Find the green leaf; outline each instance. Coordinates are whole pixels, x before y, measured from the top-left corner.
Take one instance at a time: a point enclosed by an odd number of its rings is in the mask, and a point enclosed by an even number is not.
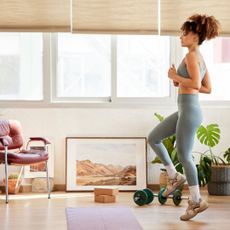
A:
[[[181,163],[177,163],[179,164],[175,165],[176,171],[181,173],[182,175],[183,173],[183,167]]]
[[[230,148],[229,148],[225,151],[224,156],[224,157],[228,164],[229,163],[230,165]]]
[[[154,164],[157,163],[162,163],[159,157],[157,156],[150,162]]]
[[[171,156],[172,162],[178,162],[177,152],[176,147],[171,153],[170,158]]]
[[[218,124],[209,124],[211,125],[207,125],[207,127],[205,127],[202,125],[198,128],[196,133],[197,137],[201,144],[205,144],[206,146],[213,147],[219,143],[220,139],[220,130]]]
[[[163,140],[163,143],[169,154],[170,156],[172,152],[175,148],[174,144],[175,146],[175,138],[172,137],[174,136],[170,137],[169,137]]]
[[[154,115],[161,123],[164,119],[164,117],[158,113],[154,113]]]
[[[208,156],[202,155],[201,155],[199,164],[197,166],[196,164],[198,174],[198,178],[199,184],[200,186],[204,186],[210,181],[211,175],[211,165],[212,161],[211,160]]]

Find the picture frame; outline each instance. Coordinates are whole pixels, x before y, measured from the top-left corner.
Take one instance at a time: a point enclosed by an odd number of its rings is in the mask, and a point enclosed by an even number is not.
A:
[[[46,163],[44,162],[40,162],[42,163],[31,164],[33,165],[28,165],[24,166],[24,178],[41,178],[46,177]],[[53,151],[52,146],[48,146],[48,150],[49,156],[48,163],[49,177],[52,178],[54,177],[54,166]],[[29,147],[31,148],[29,149],[40,150],[44,150],[45,146],[33,145]]]
[[[134,191],[134,190],[146,188],[147,182],[147,163],[146,159],[147,153],[147,142],[145,137],[66,137],[66,191],[91,191],[96,187],[111,187],[117,188],[121,191]]]

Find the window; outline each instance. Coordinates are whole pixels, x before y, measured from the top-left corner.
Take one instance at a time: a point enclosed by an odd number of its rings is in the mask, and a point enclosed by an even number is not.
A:
[[[42,52],[42,34],[34,33],[0,33],[0,75],[1,73],[0,82],[0,100],[43,100],[42,89],[43,85],[42,84],[42,59],[43,61]]]
[[[223,38],[220,37],[215,39],[214,40],[206,41],[201,45],[200,49],[203,56],[210,75],[212,86],[212,93],[210,94],[200,94],[200,99],[204,101],[225,101],[230,100],[230,93],[229,89],[230,81],[230,45],[230,38]],[[184,49],[184,55],[187,51],[187,49]]]
[[[202,94],[201,96],[201,100],[223,101],[230,100],[230,90],[229,92],[230,78],[230,38],[223,38],[219,37],[219,38],[206,42],[201,46],[201,51],[204,57],[210,76],[212,84],[212,92],[210,95],[206,95]]]
[[[117,39],[117,97],[124,97],[169,97],[169,80],[167,77],[167,73],[169,65],[170,56],[169,37],[151,36],[118,36]]]
[[[58,60],[57,65],[56,98],[64,100],[78,100],[90,98],[109,98],[113,97],[122,98],[142,98],[169,97],[169,81],[166,75],[168,69],[169,63],[170,50],[169,37],[151,36],[125,36],[91,35],[66,34],[60,33],[58,36]]]
[[[58,34],[58,52],[57,75],[57,91],[56,93],[58,98],[63,97],[71,98],[88,97],[109,97],[111,94],[111,40],[109,35],[86,35]]]

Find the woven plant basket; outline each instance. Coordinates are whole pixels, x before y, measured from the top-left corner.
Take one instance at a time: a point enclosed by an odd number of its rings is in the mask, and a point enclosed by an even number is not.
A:
[[[211,195],[230,195],[230,165],[213,165],[212,168],[211,180],[210,181],[208,184],[208,193]]]

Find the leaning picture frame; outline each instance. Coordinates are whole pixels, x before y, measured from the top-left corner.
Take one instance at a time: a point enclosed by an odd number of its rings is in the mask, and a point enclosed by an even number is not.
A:
[[[146,168],[147,142],[145,137],[66,137],[66,191],[91,191],[96,187],[112,187],[117,188],[121,191],[134,191],[134,190],[146,188],[147,183]]]

